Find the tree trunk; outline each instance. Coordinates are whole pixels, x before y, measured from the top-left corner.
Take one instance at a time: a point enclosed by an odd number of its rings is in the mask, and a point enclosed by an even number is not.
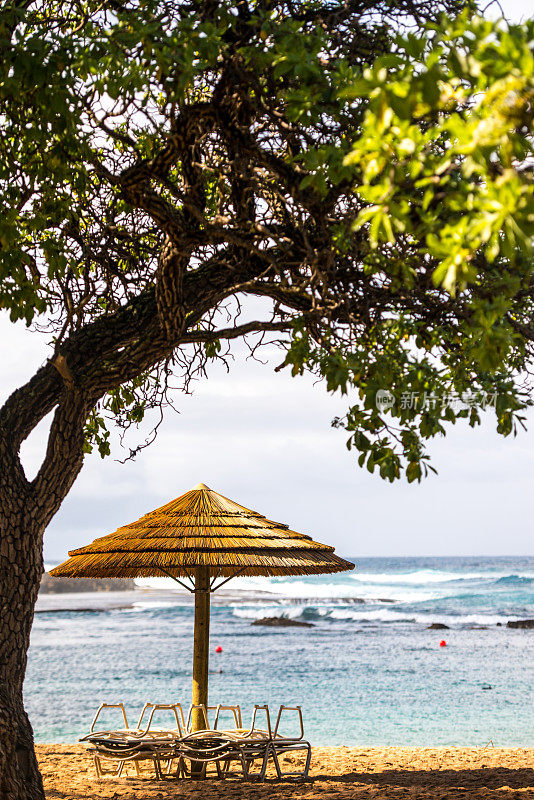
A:
[[[43,570],[42,555],[42,529],[37,522],[37,511],[25,491],[17,495],[5,491],[5,484],[0,490],[0,761],[0,800],[44,800],[44,790],[34,750],[33,731],[23,705],[22,687],[26,669],[27,655],[36,599]]]
[[[83,427],[91,402],[86,394],[73,387],[67,387],[57,408],[51,425],[46,456],[37,476],[31,484],[27,480],[18,455],[20,444],[27,434],[21,435],[13,422],[7,429],[0,424],[0,800],[44,800],[44,789],[34,750],[33,731],[23,705],[23,685],[35,605],[43,571],[42,545],[44,531],[70,489],[83,464]],[[22,414],[15,414],[15,420],[20,420]]]
[[[8,686],[2,679],[0,685],[0,800],[44,800],[44,789],[35,754],[32,728],[23,706],[22,692],[21,688]]]

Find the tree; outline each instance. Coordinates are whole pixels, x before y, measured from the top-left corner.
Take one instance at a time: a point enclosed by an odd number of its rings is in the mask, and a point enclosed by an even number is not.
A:
[[[357,343],[340,340],[337,331],[327,333],[327,348],[305,328],[295,336],[287,357],[296,372],[311,368],[326,379],[330,390],[356,389],[360,397],[344,419],[335,421],[351,433],[347,447],[359,450],[359,464],[393,482],[404,469],[408,481],[419,480],[431,468],[423,448],[426,439],[445,432],[444,424],[466,418],[472,427],[481,422],[480,412],[491,406],[497,417],[497,431],[506,436],[525,423],[521,411],[532,403],[528,378],[533,349],[533,284],[534,184],[532,167],[534,115],[534,21],[513,26],[476,17],[467,9],[453,19],[427,25],[425,35],[397,36],[394,51],[378,58],[356,81],[340,89],[342,97],[366,102],[365,116],[343,164],[353,169],[353,189],[362,203],[347,238],[344,230],[335,243],[340,249],[353,247],[354,234],[365,230],[367,251],[361,258],[361,268],[370,278],[363,292],[369,298],[369,289],[390,291],[391,303],[372,308],[377,315]],[[320,162],[323,178],[336,183],[338,153],[330,144],[306,155],[314,167]],[[318,181],[316,173],[304,180]]]
[[[344,421],[361,461],[387,478],[419,479],[426,469],[423,441],[467,413],[473,425],[480,414],[476,406],[456,411],[433,402],[424,408],[376,407],[377,392],[498,392],[497,412],[501,433],[512,431],[518,411],[528,402],[519,383],[532,340],[530,255],[525,241],[531,234],[531,176],[525,159],[532,120],[532,84],[522,80],[532,37],[530,29],[493,27],[472,32],[466,18],[449,24],[442,20],[421,39],[423,27],[442,11],[458,14],[460,2],[335,2],[114,0],[87,3],[11,0],[0,11],[0,111],[5,134],[0,143],[0,305],[14,319],[48,326],[53,339],[49,360],[0,408],[0,796],[15,800],[43,798],[31,727],[23,708],[22,689],[33,610],[42,571],[42,537],[82,467],[84,453],[96,446],[104,457],[109,451],[109,417],[123,427],[140,424],[147,408],[161,406],[173,371],[186,382],[213,359],[223,358],[232,339],[276,337],[294,374],[307,369],[325,378],[328,389],[359,392]],[[482,195],[516,175],[528,205],[500,215],[476,236],[459,231],[467,250],[445,268],[448,229],[484,213]],[[485,118],[474,98],[478,92],[500,104],[501,135],[475,150],[473,170],[459,144],[463,122]],[[19,458],[20,445],[47,414],[52,414],[46,455],[34,481],[27,481]],[[487,47],[488,81],[476,83],[470,66],[458,74],[462,61]],[[270,312],[258,319],[240,315],[248,297],[268,300]],[[519,82],[494,92],[508,69]],[[523,235],[512,239],[508,231],[516,217]],[[518,98],[516,111],[508,113],[511,98]]]

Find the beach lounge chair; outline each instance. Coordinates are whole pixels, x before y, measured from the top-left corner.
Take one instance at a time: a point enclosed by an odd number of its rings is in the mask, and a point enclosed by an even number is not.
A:
[[[124,704],[121,702],[116,703],[102,703],[97,710],[90,727],[90,733],[78,741],[88,741],[93,745],[92,752],[96,773],[98,778],[108,775],[119,777],[122,773],[125,764],[131,753],[120,753],[126,758],[118,757],[118,750],[114,746],[115,737],[127,737],[132,730],[129,725]],[[121,711],[124,727],[120,728],[95,730],[96,724],[102,713],[105,709],[115,709]],[[100,754],[101,747],[105,747],[108,740],[110,741],[110,757],[106,759],[106,754]],[[103,764],[103,760],[112,762],[113,766],[106,769]]]
[[[199,709],[201,717],[204,723],[204,731],[212,731],[219,730],[225,715],[231,714],[232,720],[235,726],[227,729],[233,731],[242,728],[242,717],[241,710],[239,705],[224,705],[220,704],[212,706],[206,706],[203,704],[191,704],[188,712],[187,719],[184,725],[185,730],[190,734],[192,731],[192,719],[194,710]],[[212,725],[209,721],[210,716],[214,716]]]
[[[302,710],[300,706],[292,706],[280,705],[273,730],[272,726],[269,705],[254,705],[251,722],[249,729],[220,732],[233,738],[236,749],[226,756],[227,770],[231,760],[240,761],[245,779],[257,779],[264,782],[269,759],[273,760],[278,779],[308,779],[311,760],[311,744],[304,739],[304,730]],[[302,771],[282,772],[280,756],[296,751],[305,751],[306,755],[304,767]],[[297,714],[298,729],[295,734],[282,733],[282,722],[290,713]],[[252,770],[256,761],[261,761],[259,772],[255,773]],[[260,727],[259,719],[264,715],[265,727]]]
[[[202,707],[202,715],[206,722],[206,729],[189,734],[180,744],[180,751],[183,757],[191,762],[191,770],[197,772],[192,765],[202,765],[201,775],[205,775],[208,765],[213,763],[219,778],[226,778],[230,773],[231,763],[239,763],[243,778],[264,781],[269,760],[273,758],[278,778],[298,777],[305,778],[308,774],[311,755],[311,745],[304,741],[302,713],[300,707],[281,706],[273,729],[268,705],[255,705],[253,709],[250,728],[242,728],[240,708],[233,706]],[[304,771],[300,773],[283,773],[280,766],[279,756],[295,750],[308,750]],[[297,712],[300,727],[298,735],[289,736],[280,734],[280,724],[283,713],[288,711]],[[235,725],[233,729],[219,729],[218,725],[223,710],[233,711]],[[209,710],[215,711],[215,719],[212,727],[207,724]],[[255,761],[260,761],[259,772],[253,772]],[[265,727],[261,728],[259,720],[263,715]]]
[[[105,709],[117,709],[121,711],[124,724],[124,728],[118,728],[116,732],[127,732],[131,731],[127,718],[125,707],[121,701],[117,703],[101,703],[92,721],[90,729],[90,733],[100,733],[95,731],[96,724],[100,716]],[[107,731],[102,731],[100,732],[105,733]]]
[[[241,768],[241,772],[244,777],[249,776],[250,766],[256,759],[261,758],[262,762],[260,777],[264,777],[266,767],[269,756],[268,743],[272,735],[268,706],[254,706],[250,728],[244,728],[240,706],[220,704],[216,706],[192,705],[189,710],[185,727],[187,732],[177,747],[182,759],[182,772],[186,773],[205,776],[210,765],[214,765],[218,778],[228,777],[231,763],[236,761]],[[192,712],[199,709],[205,727],[201,730],[191,731]],[[265,711],[268,729],[260,729],[257,724],[257,714],[261,710]],[[231,715],[231,726],[224,726],[224,718]],[[190,762],[190,770],[186,770],[184,761]],[[211,716],[214,722],[208,722]]]
[[[183,708],[180,703],[168,704],[157,704],[146,702],[141,712],[137,725],[137,729],[140,735],[144,735],[148,732],[155,736],[159,733],[171,735],[171,737],[182,736],[187,729]],[[156,712],[167,711],[173,715],[175,724],[171,728],[157,729],[152,729],[152,725]],[[143,728],[143,720],[146,713],[148,716],[148,721]]]
[[[183,759],[189,760],[191,767],[191,773],[205,775],[209,764],[214,764],[218,778],[226,777],[230,763],[234,760],[241,760],[241,755],[233,745],[237,737],[243,732],[241,710],[239,705],[227,705],[219,704],[215,706],[195,705],[190,706],[185,727],[187,734],[181,742],[181,751]],[[203,729],[192,732],[192,719],[194,710],[200,710],[200,715],[204,725]],[[224,720],[230,715],[230,726],[224,726]]]
[[[225,713],[233,716],[234,728],[224,728],[222,729],[236,731],[242,729],[242,717],[240,705],[224,705],[220,704],[215,707],[215,715],[213,725],[214,730],[220,729],[221,724],[223,724]]]
[[[236,726],[234,730],[226,730],[222,733],[233,740],[233,748],[222,763],[219,772],[222,777],[226,777],[229,773],[230,764],[234,761],[239,763],[244,778],[249,779],[253,777],[264,781],[267,767],[270,756],[269,744],[272,734],[269,710],[268,705],[255,705],[252,712],[251,722],[249,728],[243,728],[241,714],[236,719]],[[251,768],[257,760],[261,761],[260,771],[256,775],[251,772]],[[266,728],[259,727],[258,716],[260,716],[264,711]],[[216,723],[220,718],[220,713],[216,717]],[[222,706],[220,711],[225,710]]]
[[[130,762],[134,764],[137,776],[141,775],[140,762],[151,761],[158,778],[162,777],[164,768],[167,774],[171,771],[176,751],[176,744],[183,738],[184,732],[183,724],[184,716],[181,704],[163,704],[145,703],[140,715],[136,728],[129,728],[124,703],[109,704],[103,703],[98,709],[91,726],[90,733],[79,739],[90,743],[97,776],[110,775],[116,777],[121,776],[125,763]],[[105,730],[95,730],[96,724],[103,710],[113,708],[121,710],[125,727]],[[170,728],[153,728],[154,714],[165,710],[173,715],[175,724]],[[104,767],[103,762],[111,762],[112,767]],[[143,723],[146,714],[148,720]]]
[[[153,738],[164,736],[171,738],[181,737],[185,729],[185,721],[183,709],[180,703],[170,704],[163,704],[145,703],[135,728],[131,728],[128,723],[124,704],[120,702],[115,704],[102,703],[94,716],[90,729],[90,733],[79,740],[84,741],[99,738],[129,738],[136,737],[140,738],[149,736]],[[121,710],[124,728],[115,728],[95,731],[96,724],[101,714],[106,709],[117,709]],[[157,729],[152,728],[154,716],[157,711],[168,711],[173,715],[175,723],[171,728]],[[144,714],[148,714],[147,722],[143,726]]]
[[[304,731],[302,711],[300,706],[289,706],[281,705],[279,709],[271,742],[271,750],[278,779],[290,779],[294,778],[306,780],[308,778],[311,759],[311,745],[309,741],[304,740]],[[306,754],[304,769],[299,772],[282,772],[279,757],[287,753],[305,750]],[[284,735],[281,731],[281,723],[283,715],[288,712],[295,712],[298,716],[299,731],[297,735]]]
[[[119,777],[126,763],[133,763],[137,775],[141,776],[141,762],[150,762],[158,779],[193,776],[204,777],[209,766],[213,765],[219,778],[228,777],[232,763],[238,763],[243,778],[264,781],[269,761],[272,757],[278,779],[307,778],[311,759],[311,744],[305,740],[301,707],[280,706],[273,731],[268,705],[254,705],[250,727],[243,728],[240,706],[225,705],[211,706],[190,706],[186,721],[181,704],[163,704],[145,703],[135,728],[129,727],[123,703],[110,704],[102,703],[92,722],[90,733],[81,739],[91,744],[97,777],[108,775]],[[288,752],[306,750],[305,766],[301,772],[282,772],[279,758]],[[103,709],[121,710],[124,727],[111,730],[94,730]],[[299,728],[297,734],[289,735],[281,733],[281,721],[288,711],[297,714]],[[174,725],[170,728],[153,728],[156,712],[170,712]],[[190,730],[193,710],[199,708],[205,723],[205,729],[194,732]],[[232,715],[233,727],[219,729],[225,713]],[[253,773],[255,761],[261,761],[259,772]],[[260,727],[259,719],[264,714],[265,727]],[[209,724],[209,715],[213,713],[213,725]],[[103,763],[111,763],[111,767],[105,767]]]
[[[268,762],[272,758],[276,771],[278,779],[307,779],[311,760],[311,744],[304,739],[304,730],[301,706],[292,707],[280,705],[274,729],[272,728],[270,711],[268,705],[256,705],[254,709],[250,729],[241,736],[240,745],[244,766],[244,778],[256,778],[262,782],[265,778]],[[305,768],[299,772],[283,772],[280,763],[280,756],[293,751],[306,751]],[[297,714],[298,722],[298,732],[291,735],[283,734],[281,730],[282,716],[288,712],[293,712]],[[262,712],[265,714],[266,728],[257,728],[257,715]],[[259,773],[254,774],[251,770],[256,760],[262,760]]]

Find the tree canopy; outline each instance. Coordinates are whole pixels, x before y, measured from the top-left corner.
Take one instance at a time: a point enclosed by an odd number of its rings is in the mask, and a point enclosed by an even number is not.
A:
[[[519,412],[531,404],[529,377],[533,336],[533,285],[534,187],[532,166],[534,105],[534,20],[521,25],[492,22],[465,10],[462,14],[427,25],[424,35],[397,36],[393,52],[380,57],[355,81],[340,91],[341,97],[367,103],[362,125],[342,163],[351,169],[354,191],[363,204],[342,243],[350,247],[354,233],[365,232],[367,249],[360,268],[395,298],[388,312],[373,320],[361,342],[346,351],[332,339],[333,348],[316,347],[306,331],[292,347],[294,370],[311,365],[326,378],[331,389],[346,392],[349,385],[358,390],[361,402],[353,406],[342,423],[352,433],[348,445],[360,451],[359,462],[391,480],[398,476],[404,460],[408,480],[420,479],[428,467],[421,442],[445,430],[444,423],[464,418],[474,427],[488,406],[496,413],[498,433],[509,435],[525,420]],[[333,182],[337,173],[337,152],[328,146],[319,150],[322,173],[329,174],[333,153]],[[385,406],[377,406],[376,395],[386,390]]]
[[[61,405],[64,388],[75,384],[85,396],[85,448],[109,453],[108,415],[124,426],[140,423],[147,407],[160,404],[170,372],[180,370],[184,382],[212,358],[223,357],[223,341],[253,333],[276,335],[292,373],[309,370],[325,379],[328,389],[350,393],[350,411],[335,423],[346,427],[363,463],[392,481],[405,469],[409,481],[426,473],[424,442],[461,417],[476,425],[483,405],[494,405],[501,434],[513,431],[529,398],[522,383],[532,341],[532,23],[517,27],[483,20],[458,2],[162,2],[158,0],[101,3],[21,2],[5,3],[0,20],[0,41],[4,57],[0,82],[0,109],[5,133],[0,148],[0,305],[15,319],[49,326],[55,354],[31,384],[31,410],[19,426],[22,439],[42,416]],[[271,300],[271,312],[259,320],[240,318],[241,302],[252,296]]]

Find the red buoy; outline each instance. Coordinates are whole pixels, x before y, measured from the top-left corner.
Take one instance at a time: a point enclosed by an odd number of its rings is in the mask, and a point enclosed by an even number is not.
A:
[[[447,645],[446,641],[445,640],[441,640],[439,644],[440,647],[446,647]]]
[[[216,653],[222,653],[223,651],[222,645],[221,647],[220,645],[216,647],[215,650]]]

